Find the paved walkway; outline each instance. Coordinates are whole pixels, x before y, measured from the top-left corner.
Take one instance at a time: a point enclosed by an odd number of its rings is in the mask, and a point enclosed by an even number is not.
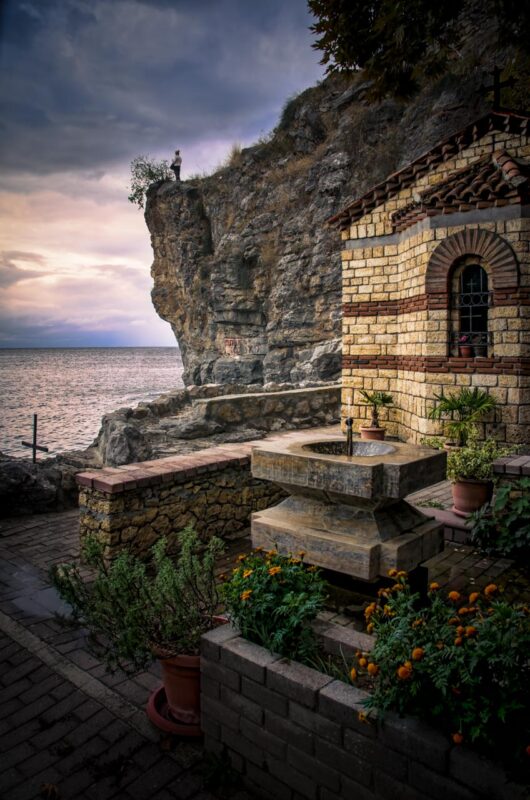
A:
[[[78,557],[78,511],[73,511],[0,521],[0,797],[18,800],[45,797],[66,800],[105,800],[112,798],[131,800],[180,798],[194,800],[212,800],[229,797],[235,800],[250,800],[249,795],[236,787],[205,789],[205,778],[215,765],[204,756],[200,741],[184,740],[160,735],[149,722],[143,710],[150,690],[159,683],[157,666],[131,678],[120,672],[109,674],[87,648],[84,633],[62,626],[53,615],[63,608],[47,577],[50,565]],[[508,576],[512,561],[482,557],[470,547],[451,544],[429,563],[431,579],[458,589],[477,586]],[[224,572],[236,553],[250,549],[249,538],[233,541],[219,569]],[[352,623],[346,609],[336,608],[324,616],[340,624]]]

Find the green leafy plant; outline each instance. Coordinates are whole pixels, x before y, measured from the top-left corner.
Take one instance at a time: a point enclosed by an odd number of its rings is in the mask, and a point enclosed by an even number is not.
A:
[[[371,427],[380,427],[378,414],[379,408],[392,405],[393,401],[393,398],[391,394],[381,391],[369,392],[365,390],[360,390],[361,398],[360,402],[372,406],[371,411],[372,417],[370,423]]]
[[[476,387],[472,389],[468,387],[462,387],[459,392],[446,395],[442,394],[434,394],[437,404],[427,413],[430,420],[445,420],[444,428],[447,436],[457,442],[459,446],[464,446],[477,423],[496,408],[496,400],[487,392]]]
[[[426,602],[422,605],[419,594],[411,593],[406,573],[390,570],[396,583],[365,609],[368,631],[376,634],[374,648],[368,653],[360,653],[352,672],[358,678],[367,676],[373,679],[373,688],[366,704],[367,708],[413,715],[435,722],[451,735],[455,744],[471,743],[498,756],[526,758],[528,727],[527,709],[530,698],[530,620],[528,608],[503,602],[496,584],[489,584],[483,591],[463,596],[458,591],[442,592],[437,582],[431,584]]]
[[[52,567],[51,578],[60,595],[72,608],[74,618],[78,625],[87,629],[93,649],[105,659],[110,668],[142,669],[159,655],[198,654],[201,634],[215,626],[214,619],[219,600],[214,571],[216,559],[225,547],[220,539],[212,538],[205,548],[192,528],[188,527],[178,535],[181,550],[175,561],[166,554],[167,541],[163,538],[152,547],[150,565],[127,552],[122,552],[108,564],[104,556],[104,545],[94,536],[87,537],[83,546],[83,559],[96,572],[93,582],[84,581],[78,564],[63,564]]]
[[[166,160],[156,161],[148,156],[144,155],[139,155],[130,163],[131,176],[130,189],[128,197],[129,202],[135,204],[142,210],[144,206],[147,192],[150,186],[159,181],[167,181],[172,180],[172,175],[169,164]]]
[[[478,442],[476,432],[471,433],[466,446],[449,451],[447,461],[447,476],[451,481],[464,480],[477,480],[490,481],[494,478],[493,465],[495,460],[514,452],[514,448],[500,445],[495,439],[488,439],[483,442]]]
[[[502,556],[522,556],[527,559],[530,554],[530,478],[522,478],[519,482],[499,487],[492,502],[471,515],[473,544],[483,551],[489,554],[498,554]]]
[[[298,557],[283,557],[275,549],[266,553],[256,550],[247,556],[240,556],[240,564],[234,571],[231,578],[223,587],[223,595],[228,613],[244,637],[286,657],[306,661],[316,654],[316,640],[311,623],[323,606],[325,594],[325,584],[316,567],[304,565],[302,552]]]

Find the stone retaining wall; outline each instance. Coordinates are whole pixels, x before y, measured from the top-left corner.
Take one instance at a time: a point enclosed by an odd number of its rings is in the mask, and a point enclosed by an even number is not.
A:
[[[205,635],[202,640],[202,723],[207,751],[220,755],[224,751],[251,791],[268,800],[298,800],[303,797],[312,800],[450,800],[523,800],[524,788],[508,782],[502,769],[462,746],[453,746],[441,732],[414,719],[385,715],[384,721],[365,722],[358,720],[365,692],[300,664],[278,657],[240,637],[236,630],[227,625]]]
[[[280,501],[286,494],[274,484],[253,478],[250,471],[250,443],[235,445],[225,445],[183,456],[176,456],[92,472],[81,473],[76,478],[80,488],[80,538],[90,533],[96,534],[106,543],[108,556],[112,557],[125,546],[141,557],[147,555],[149,548],[161,537],[176,533],[190,523],[205,540],[213,535],[227,536],[248,527],[251,512],[263,509]]]

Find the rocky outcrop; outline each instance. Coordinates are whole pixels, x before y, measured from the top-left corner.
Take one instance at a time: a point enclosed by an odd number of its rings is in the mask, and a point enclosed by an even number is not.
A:
[[[5,517],[54,511],[76,507],[78,492],[74,477],[81,465],[77,467],[70,463],[62,462],[60,458],[53,458],[34,464],[29,460],[11,457],[0,453],[0,517]]]
[[[339,376],[341,321],[340,241],[337,232],[326,225],[326,220],[354,197],[482,113],[486,106],[483,85],[489,66],[475,66],[462,75],[447,75],[406,105],[392,100],[370,105],[364,99],[366,86],[359,77],[350,82],[336,76],[305,92],[286,106],[281,122],[270,140],[235,153],[229,165],[202,179],[157,184],[150,189],[145,213],[154,251],[152,300],[159,315],[171,324],[182,351],[185,383],[264,383],[270,381],[330,380]]]

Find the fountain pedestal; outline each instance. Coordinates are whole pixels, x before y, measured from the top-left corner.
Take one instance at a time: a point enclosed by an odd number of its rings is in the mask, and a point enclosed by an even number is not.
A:
[[[346,443],[335,434],[319,435],[318,441],[310,431],[300,433],[295,442],[260,445],[252,450],[252,472],[255,477],[274,481],[291,495],[278,505],[252,515],[251,534],[253,547],[277,548],[283,554],[305,551],[307,562],[369,581],[385,576],[390,568],[410,571],[443,549],[443,526],[420,512],[403,499],[408,494],[445,479],[446,453],[406,443],[353,440],[353,456],[346,456]]]

